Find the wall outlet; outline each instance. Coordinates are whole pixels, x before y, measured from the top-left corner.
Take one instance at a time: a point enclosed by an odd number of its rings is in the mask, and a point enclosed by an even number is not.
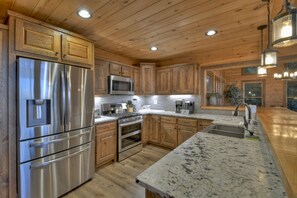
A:
[[[158,104],[158,101],[156,100],[154,100],[154,104]]]

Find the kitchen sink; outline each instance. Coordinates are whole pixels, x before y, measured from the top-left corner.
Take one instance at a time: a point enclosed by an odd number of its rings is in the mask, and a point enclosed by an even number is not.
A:
[[[244,133],[245,129],[241,127],[234,126],[220,125],[212,125],[208,127],[203,131],[205,132],[220,135],[232,137],[239,138],[244,138]]]

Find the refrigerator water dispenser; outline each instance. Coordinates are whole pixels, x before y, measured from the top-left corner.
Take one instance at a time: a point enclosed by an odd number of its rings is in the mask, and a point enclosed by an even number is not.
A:
[[[48,99],[30,99],[32,100],[27,100],[27,127],[33,127],[38,126],[47,125],[51,123],[50,118],[50,109],[51,111],[50,100]]]

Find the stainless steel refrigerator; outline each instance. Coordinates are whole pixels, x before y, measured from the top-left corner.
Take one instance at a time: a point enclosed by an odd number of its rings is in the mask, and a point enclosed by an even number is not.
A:
[[[60,196],[83,183],[92,178],[94,174],[95,163],[93,115],[94,103],[93,80],[93,70],[68,65],[25,58],[17,58],[17,99],[18,115],[17,119],[18,173],[18,192],[20,197],[32,198],[36,197],[41,198],[50,198]]]

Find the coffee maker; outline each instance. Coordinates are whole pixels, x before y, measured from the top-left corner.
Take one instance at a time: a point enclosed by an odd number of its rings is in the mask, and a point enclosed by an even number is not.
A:
[[[184,109],[189,111],[189,114],[193,114],[194,112],[195,102],[193,101],[186,101],[184,105]]]
[[[181,113],[181,112],[183,105],[183,100],[180,99],[175,101],[176,107],[176,113]]]

